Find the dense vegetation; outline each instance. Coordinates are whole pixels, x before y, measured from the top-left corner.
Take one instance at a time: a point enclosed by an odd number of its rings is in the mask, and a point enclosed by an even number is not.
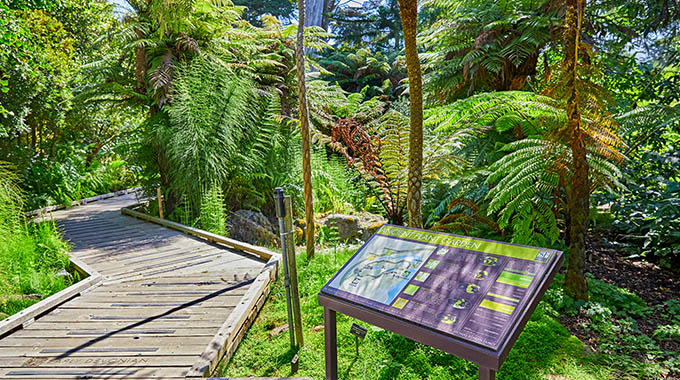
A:
[[[25,195],[25,204],[5,207],[31,209],[139,185],[152,197],[160,186],[166,217],[227,235],[231,213],[244,208],[273,216],[272,188],[282,186],[294,197],[296,216],[322,217],[329,213],[378,213],[389,222],[564,250],[570,259],[559,304],[546,304],[537,322],[558,326],[554,312],[586,318],[598,336],[618,339],[627,330],[654,340],[679,328],[675,319],[658,319],[659,334],[635,331],[638,323],[622,314],[608,327],[599,316],[618,310],[598,299],[599,279],[589,277],[593,258],[613,253],[625,261],[645,261],[673,279],[680,264],[680,17],[678,4],[663,0],[528,1],[426,0],[415,7],[413,1],[369,0],[363,2],[311,1],[325,10],[318,25],[298,30],[296,4],[287,0],[130,0],[124,11],[103,0],[1,0],[0,15],[0,162],[11,164],[19,186],[6,188]],[[0,241],[0,247],[32,264],[44,261],[49,268],[58,268],[62,259],[31,259],[60,251],[58,240],[9,250],[11,239]],[[635,365],[653,363],[657,374],[679,371],[648,342],[649,357],[634,356]],[[20,223],[17,234],[28,239],[57,239],[53,227]],[[329,239],[326,226],[305,235],[318,244]],[[320,258],[314,269],[320,280],[335,268]],[[448,356],[439,364],[430,363],[431,376],[449,365],[456,367]],[[594,378],[617,377],[599,361]],[[313,147],[304,147],[307,121]],[[559,329],[566,342],[572,330]],[[157,212],[157,203],[150,202],[148,212]]]
[[[0,168],[0,320],[17,312],[47,296],[56,293],[71,284],[73,277],[67,270],[71,265],[67,254],[69,247],[62,239],[54,224],[50,221],[27,224],[24,216],[21,190],[16,185],[17,177],[10,168],[3,164]]]

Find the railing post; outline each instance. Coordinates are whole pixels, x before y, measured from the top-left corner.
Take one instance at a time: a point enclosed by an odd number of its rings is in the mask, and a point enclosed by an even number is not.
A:
[[[287,235],[285,244],[286,243],[289,272],[291,283],[291,291],[293,311],[295,330],[296,339],[299,346],[304,346],[302,322],[301,317],[300,298],[299,293],[297,269],[296,262],[295,237],[295,232],[293,224],[292,200],[291,196],[285,196],[285,206],[286,214],[284,220],[284,225]]]
[[[162,219],[164,219],[163,212],[162,201],[162,197],[161,188],[160,185],[157,189],[157,197],[159,212],[159,217]]]

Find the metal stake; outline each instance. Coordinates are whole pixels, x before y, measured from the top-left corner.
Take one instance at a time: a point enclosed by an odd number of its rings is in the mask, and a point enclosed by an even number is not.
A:
[[[284,220],[286,213],[284,199],[284,192],[282,188],[274,188],[274,200],[275,198],[277,216],[279,224],[282,253],[282,257],[284,269],[284,282],[286,293],[286,298],[288,319],[288,323],[291,345],[292,348],[296,347],[291,300],[290,278],[288,264],[288,254],[286,244],[286,234]]]

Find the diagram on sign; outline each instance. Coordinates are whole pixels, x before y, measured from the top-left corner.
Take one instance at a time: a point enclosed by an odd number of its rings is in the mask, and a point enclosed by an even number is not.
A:
[[[372,239],[361,251],[357,257],[334,278],[330,285],[345,292],[384,304],[391,304],[397,296],[423,265],[427,259],[437,247],[397,240],[377,239]]]

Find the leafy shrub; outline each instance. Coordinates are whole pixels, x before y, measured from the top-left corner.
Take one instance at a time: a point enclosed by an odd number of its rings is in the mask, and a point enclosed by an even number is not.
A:
[[[647,305],[645,301],[635,294],[627,290],[605,282],[595,279],[591,274],[587,274],[588,285],[591,303],[599,303],[608,307],[614,314],[624,317],[630,315],[638,317],[645,317],[653,311]]]
[[[314,208],[316,213],[349,213],[363,209],[365,196],[361,188],[356,183],[355,176],[338,155],[328,154],[322,147],[311,151],[312,183],[314,198]],[[295,168],[290,177],[290,183],[288,187],[298,210],[304,210],[302,174],[302,157],[301,153],[295,156]]]
[[[680,342],[680,325],[663,325],[656,328],[653,335],[656,339],[661,340],[672,340]]]
[[[663,190],[656,189],[634,184],[629,184],[629,193],[615,200],[611,207],[616,216],[613,226],[624,234],[624,240],[633,242],[632,252],[641,256],[658,261],[660,265],[669,268],[680,263],[680,183],[665,179],[662,184]]]
[[[0,164],[0,300],[0,311],[7,314],[13,313],[22,309],[38,300],[26,300],[20,295],[36,293],[50,295],[68,286],[71,280],[69,276],[64,277],[56,275],[59,271],[67,269],[70,264],[67,254],[69,247],[62,239],[54,223],[50,221],[34,224],[26,224],[24,220],[21,201],[22,197],[16,185],[16,176],[10,171],[6,165]]]
[[[221,187],[213,184],[202,196],[200,210],[200,223],[202,229],[223,236],[227,234],[226,227],[226,212]]]

